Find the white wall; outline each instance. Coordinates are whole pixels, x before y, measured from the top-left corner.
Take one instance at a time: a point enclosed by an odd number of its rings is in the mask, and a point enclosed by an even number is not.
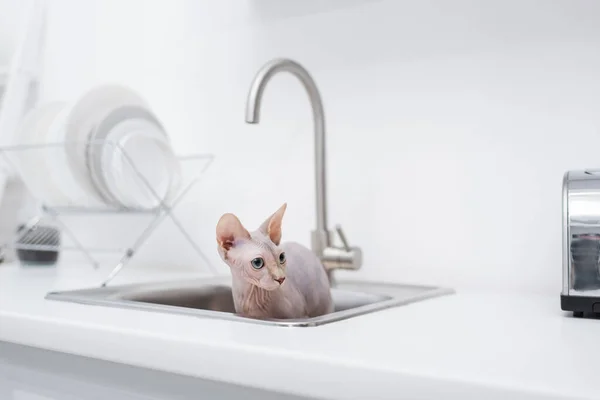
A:
[[[24,22],[25,14],[24,15],[26,1],[16,0],[0,0],[0,71],[10,62],[12,55],[15,50],[21,27]]]
[[[250,82],[261,64],[274,57],[292,57],[306,66],[316,79],[324,99],[328,128],[329,224],[341,222],[351,243],[363,247],[366,263],[357,276],[381,280],[541,291],[559,294],[561,259],[561,183],[563,171],[600,165],[600,3],[590,0],[564,1],[520,0],[498,1],[453,0],[403,1],[395,0],[313,1],[239,0],[170,1],[124,0],[53,0],[50,15],[44,86],[44,99],[70,99],[91,84],[114,80],[132,86],[147,97],[182,151],[216,152],[217,161],[193,199],[181,211],[186,224],[217,266],[222,266],[214,249],[214,226],[221,213],[234,212],[252,228],[287,200],[284,237],[309,244],[309,232],[314,226],[313,141],[308,100],[299,84],[291,76],[276,77],[267,89],[261,125],[244,124],[244,106]],[[137,262],[162,262],[180,257],[177,250],[166,250],[161,237]]]

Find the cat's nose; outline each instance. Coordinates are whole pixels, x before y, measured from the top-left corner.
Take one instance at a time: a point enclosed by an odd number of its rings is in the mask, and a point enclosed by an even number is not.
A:
[[[275,279],[280,285],[284,282],[285,278],[286,277],[283,277]]]

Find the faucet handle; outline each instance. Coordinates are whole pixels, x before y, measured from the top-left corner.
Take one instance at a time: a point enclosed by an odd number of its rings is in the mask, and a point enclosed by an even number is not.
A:
[[[352,270],[358,270],[362,264],[362,252],[360,248],[350,246],[344,233],[340,225],[338,224],[335,229],[343,245],[342,247],[326,246],[328,247],[323,248],[323,252],[321,256],[321,260],[327,270],[341,269]]]
[[[327,234],[328,232],[312,231],[312,246],[313,250],[317,254],[326,270],[330,272],[335,269],[356,270],[360,269],[362,265],[362,250],[358,247],[354,246],[350,246],[340,225],[336,225],[335,229],[340,238],[343,246],[339,247],[328,245],[326,241],[333,233]]]
[[[352,251],[351,250],[351,248],[349,245],[344,233],[343,232],[340,224],[337,224],[335,228],[340,239],[343,245],[344,249],[348,252]]]

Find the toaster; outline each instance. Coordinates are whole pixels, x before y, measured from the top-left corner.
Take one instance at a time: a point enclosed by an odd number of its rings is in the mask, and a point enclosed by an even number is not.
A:
[[[594,170],[569,171],[564,174],[563,183],[562,214],[563,218],[562,241],[563,251],[561,305],[562,310],[572,312],[575,317],[582,317],[588,315],[600,315],[600,169]]]

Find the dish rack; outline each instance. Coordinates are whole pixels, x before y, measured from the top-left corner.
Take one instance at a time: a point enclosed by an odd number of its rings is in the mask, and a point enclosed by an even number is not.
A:
[[[11,243],[6,243],[4,247],[19,250],[64,251],[80,251],[95,270],[99,267],[98,253],[118,253],[118,260],[106,278],[102,281],[101,286],[105,286],[123,270],[162,223],[168,218],[191,247],[194,252],[215,275],[216,269],[173,212],[201,179],[214,160],[214,155],[197,153],[186,155],[176,154],[177,165],[179,169],[178,184],[171,195],[161,198],[138,168],[135,162],[118,143],[105,140],[85,144],[89,146],[104,146],[105,153],[116,152],[122,155],[123,164],[118,169],[113,165],[109,175],[117,179],[127,177],[122,181],[156,198],[156,207],[133,207],[102,201],[97,194],[81,195],[72,197],[55,195],[48,191],[56,180],[64,178],[57,172],[68,173],[68,158],[66,149],[81,145],[67,142],[17,145],[0,147],[1,158],[12,167],[37,205],[38,212],[21,227]],[[93,217],[102,218],[109,215],[120,216],[148,216],[149,221],[142,225],[141,233],[135,235],[128,246],[116,248],[104,248],[84,245],[64,220],[66,217],[79,219]],[[71,240],[72,246],[66,246],[62,240],[56,245],[19,243],[24,235],[40,226],[44,221],[49,221]],[[48,168],[52,159],[63,168]],[[37,175],[31,171],[38,167]]]

